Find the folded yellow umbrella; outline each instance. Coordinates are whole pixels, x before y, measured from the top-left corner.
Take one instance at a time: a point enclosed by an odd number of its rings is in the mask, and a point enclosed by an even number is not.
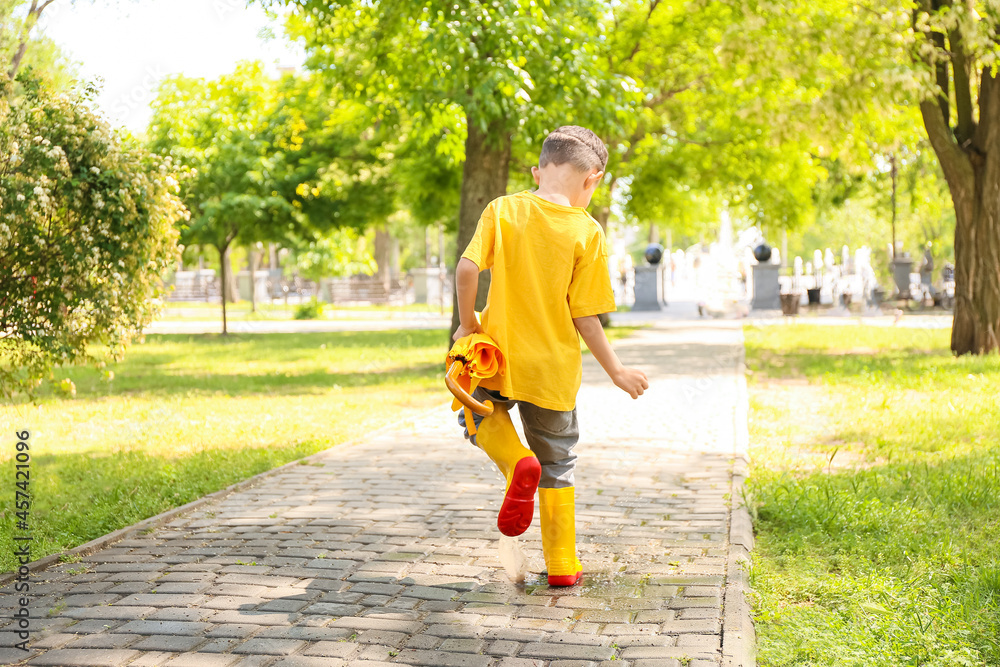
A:
[[[490,401],[480,402],[470,396],[481,380],[505,374],[505,361],[502,353],[493,340],[486,334],[477,333],[468,335],[456,341],[447,356],[448,369],[445,380],[447,388],[456,396],[451,409],[456,410],[464,406],[467,429],[472,436],[477,432],[471,412],[487,417],[493,413],[493,406]]]

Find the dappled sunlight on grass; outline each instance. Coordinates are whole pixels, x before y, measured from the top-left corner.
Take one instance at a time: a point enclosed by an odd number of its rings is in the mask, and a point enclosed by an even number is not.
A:
[[[139,449],[178,456],[208,448],[238,448],[248,446],[281,446],[294,440],[313,439],[335,442],[363,427],[382,422],[396,409],[417,408],[444,402],[446,394],[433,383],[417,385],[388,381],[372,388],[332,389],[313,395],[272,396],[260,395],[231,397],[227,395],[103,397],[93,400],[78,397],[74,400],[48,402],[38,407],[22,409],[17,417],[7,416],[5,421],[32,425],[35,452],[46,453],[118,452]]]
[[[441,304],[371,305],[353,305],[325,304],[324,315],[321,319],[336,320],[382,319],[388,317],[398,317],[414,314],[428,316],[451,317],[451,301],[442,309]],[[291,320],[299,304],[294,301],[287,304],[282,300],[272,302],[267,300],[257,304],[256,312],[252,311],[250,301],[243,301],[227,304],[227,320],[232,321]],[[165,304],[158,320],[163,322],[221,320],[221,303],[183,302],[172,301]]]
[[[997,357],[956,359],[949,354],[947,331],[795,325],[746,329],[751,398],[752,479],[749,486],[758,538],[752,573],[760,648],[759,665],[932,665],[1000,665],[1000,559],[994,546],[1000,539],[1000,449],[995,439],[1000,418],[1000,361]]]
[[[929,389],[933,390],[978,388],[981,392],[1000,383],[1000,357],[993,355],[982,357],[967,356],[955,358],[949,349],[950,332],[938,329],[930,330],[865,326],[773,325],[761,327],[747,327],[748,370],[751,381],[760,371],[769,379],[803,377],[812,380],[868,386],[880,382],[890,383],[894,388]]]
[[[108,368],[116,374],[110,384],[104,381],[100,372],[87,368],[68,369],[56,376],[70,378],[76,384],[79,396],[95,396],[133,392],[173,394],[222,392],[230,395],[260,393],[313,393],[339,387],[373,386],[384,382],[389,374],[397,381],[425,381],[440,373],[444,362],[446,335],[443,330],[410,331],[306,333],[299,334],[149,335],[144,343],[133,346],[124,362]]]

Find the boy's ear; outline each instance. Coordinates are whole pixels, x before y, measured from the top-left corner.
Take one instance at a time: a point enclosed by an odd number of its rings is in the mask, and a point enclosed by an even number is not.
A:
[[[585,189],[595,188],[603,178],[606,172],[602,171],[597,171],[588,176],[585,182]]]
[[[536,185],[540,185],[540,169],[536,166],[531,167],[531,171],[534,181]]]

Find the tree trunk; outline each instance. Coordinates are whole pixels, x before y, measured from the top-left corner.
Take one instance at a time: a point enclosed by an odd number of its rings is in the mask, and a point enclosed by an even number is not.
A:
[[[438,226],[438,243],[437,247],[438,251],[437,260],[440,278],[439,298],[440,304],[440,312],[442,316],[445,309],[447,295],[446,290],[446,264],[445,259],[446,245],[444,225],[439,223]]]
[[[382,284],[387,301],[390,293],[392,273],[392,239],[387,229],[383,227],[376,229],[375,237],[375,258],[377,267],[376,274]]]
[[[226,278],[223,281],[223,287],[227,299],[232,303],[239,301],[239,293],[235,275],[232,268],[231,250],[232,246],[230,240],[225,247],[225,253],[221,258],[220,262],[225,264],[224,270]]]
[[[957,354],[982,354],[1000,350],[998,339],[1000,332],[1000,156],[995,149],[982,160],[973,161],[975,176],[975,198],[972,203],[972,219],[962,224],[958,223],[958,206],[956,206],[956,285],[958,278],[958,267],[961,262],[967,277],[967,288],[961,298],[956,288],[955,316],[952,333],[952,350]]]
[[[14,53],[8,73],[8,77],[12,80],[16,77],[26,53],[30,38],[31,33],[36,25],[41,14],[48,5],[51,4],[52,0],[46,0],[41,3],[41,7],[36,0],[32,4],[25,18],[19,38],[18,46]]]
[[[399,248],[399,242],[398,238],[391,236],[390,239],[390,292],[387,292],[387,297],[391,292],[392,280],[398,280],[400,275]]]
[[[956,354],[976,353],[976,344],[973,289],[975,272],[974,265],[975,211],[977,207],[974,203],[976,192],[963,189],[952,193],[953,202],[956,214],[956,224],[954,244],[955,260],[955,299],[951,346],[952,351]]]
[[[20,42],[19,46],[14,55],[11,66],[8,72],[8,77],[12,79],[16,76],[20,68],[20,66],[27,49],[27,38]]]
[[[956,218],[955,244],[955,273],[956,289],[951,348],[956,355],[971,354],[983,354],[999,350],[998,336],[1000,329],[1000,223],[1000,173],[995,165],[990,165],[997,160],[987,155],[986,163],[975,168],[975,187],[973,196],[955,200]]]
[[[487,204],[494,199],[506,194],[511,153],[511,135],[504,127],[502,121],[494,121],[484,133],[472,117],[467,116],[468,134],[465,146],[465,158],[460,203],[456,265],[474,235],[480,217]],[[475,310],[480,311],[485,307],[490,281],[490,272],[484,271],[479,274],[479,284]],[[460,324],[457,298],[457,291],[453,288],[453,311],[449,342]]]
[[[609,221],[611,204],[614,192],[617,182],[617,177],[613,176],[609,186],[609,190],[607,198],[607,204],[603,205],[598,208],[594,217],[600,225],[603,231],[607,234],[607,226]],[[611,323],[610,313],[603,313],[598,315],[599,320],[603,328],[609,327]]]
[[[610,214],[610,206],[602,206],[596,213],[594,217],[600,225],[606,234],[607,231],[607,225],[609,220]]]
[[[605,234],[607,233],[607,227],[610,216],[610,212],[611,204],[617,183],[617,176],[613,175],[608,188],[607,203],[599,207],[593,217],[597,220]]]
[[[224,243],[226,244],[217,247],[219,251],[220,259],[220,270],[222,314],[222,320],[223,326],[222,331],[222,335],[228,335],[227,320],[227,289],[229,273],[231,273],[231,268],[228,259],[229,242]]]
[[[248,263],[250,278],[251,312],[256,313],[256,307],[257,303],[256,294],[256,274],[258,261],[258,252],[252,245],[247,247],[248,257]]]
[[[955,301],[951,348],[956,355],[983,354],[1000,349],[997,338],[1000,333],[1000,84],[987,67],[981,73],[979,122],[968,142],[959,147],[936,101],[924,101],[920,106],[928,136],[937,154],[948,183],[956,214],[955,244]]]

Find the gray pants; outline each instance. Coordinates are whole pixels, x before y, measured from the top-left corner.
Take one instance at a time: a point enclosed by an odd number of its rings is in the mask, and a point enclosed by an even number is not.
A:
[[[541,465],[541,476],[539,486],[543,488],[562,488],[574,486],[574,472],[577,456],[571,451],[580,438],[576,411],[559,411],[543,408],[524,401],[514,401],[503,396],[498,392],[479,387],[471,395],[479,401],[490,400],[496,405],[503,405],[509,408],[516,404],[523,425],[528,447],[533,451]],[[458,412],[458,422],[464,429],[464,436],[476,445],[476,435],[470,436],[466,425],[464,408]],[[472,413],[477,430],[485,417]]]

